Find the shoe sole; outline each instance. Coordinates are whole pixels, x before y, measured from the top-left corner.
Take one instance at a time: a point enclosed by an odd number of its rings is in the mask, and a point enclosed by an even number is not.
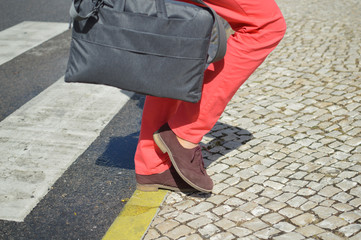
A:
[[[181,172],[176,163],[170,150],[167,146],[164,141],[160,135],[159,131],[158,131],[153,134],[153,138],[155,142],[160,149],[163,153],[167,153],[175,169],[182,179],[188,184],[192,187],[199,191],[203,192],[208,193],[212,192],[212,190],[208,190],[200,187],[195,184],[186,178]]]
[[[193,192],[196,190],[194,189],[181,189],[174,187],[158,184],[141,184],[137,183],[136,187],[138,191],[139,190],[145,192],[156,192],[160,189],[164,189],[169,190],[176,192]]]

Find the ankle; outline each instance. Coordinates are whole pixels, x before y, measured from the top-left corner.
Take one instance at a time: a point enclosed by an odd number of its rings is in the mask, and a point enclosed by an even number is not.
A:
[[[198,146],[198,144],[193,143],[183,139],[177,136],[177,139],[181,145],[183,147],[187,149],[192,149]]]

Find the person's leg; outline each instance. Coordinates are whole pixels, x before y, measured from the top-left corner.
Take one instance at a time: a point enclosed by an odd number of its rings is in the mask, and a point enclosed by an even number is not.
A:
[[[146,175],[155,174],[160,173],[170,168],[171,164],[167,155],[161,152],[155,144],[153,140],[153,133],[161,127],[165,123],[169,120],[169,119],[176,111],[180,102],[180,101],[172,99],[162,98],[150,96],[147,96],[145,101],[142,118],[140,135],[134,159],[135,161],[135,170],[137,174]]]
[[[217,13],[227,21],[235,32],[228,40],[227,51],[225,58],[221,61],[214,63],[206,70],[201,101],[197,104],[184,102],[181,102],[177,110],[176,114],[172,115],[168,122],[171,129],[178,137],[193,143],[199,143],[204,135],[210,131],[219,118],[228,103],[239,88],[245,81],[265,59],[268,55],[277,45],[284,35],[286,29],[286,25],[283,17],[276,3],[272,0],[205,0]]]
[[[200,102],[196,104],[167,99],[152,97],[147,97],[144,109],[140,137],[135,157],[136,173],[146,175],[161,173],[168,169],[171,165],[167,155],[162,153],[155,144],[152,138],[153,133],[163,124],[167,122],[178,137],[197,144],[207,132],[211,129],[218,119],[229,101],[243,83],[264,60],[267,56],[276,46],[283,36],[286,28],[282,15],[273,0],[208,0],[207,3],[216,10],[218,14],[228,21],[236,33],[228,39],[227,54],[223,60],[213,64],[206,70],[202,98]]]

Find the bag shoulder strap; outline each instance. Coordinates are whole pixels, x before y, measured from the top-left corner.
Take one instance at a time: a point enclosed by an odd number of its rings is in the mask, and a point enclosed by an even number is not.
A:
[[[196,3],[198,3],[206,7],[211,11],[213,16],[215,20],[216,29],[218,38],[217,46],[217,50],[215,54],[212,58],[207,60],[207,64],[208,63],[216,62],[222,59],[225,55],[227,47],[227,37],[225,31],[224,26],[222,23],[220,18],[216,12],[202,0],[190,0]]]

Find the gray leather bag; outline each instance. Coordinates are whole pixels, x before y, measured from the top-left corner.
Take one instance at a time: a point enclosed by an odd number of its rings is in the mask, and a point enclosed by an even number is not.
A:
[[[73,26],[69,60],[65,76],[65,82],[81,82],[107,85],[147,95],[177,99],[190,102],[196,102],[200,101],[203,82],[204,71],[208,63],[222,59],[226,50],[226,38],[223,26],[217,14],[200,0],[192,0],[202,5],[202,6],[171,0],[73,0],[70,13],[73,19]],[[214,56],[208,56],[208,52],[212,34],[213,24],[218,36],[217,47]]]

